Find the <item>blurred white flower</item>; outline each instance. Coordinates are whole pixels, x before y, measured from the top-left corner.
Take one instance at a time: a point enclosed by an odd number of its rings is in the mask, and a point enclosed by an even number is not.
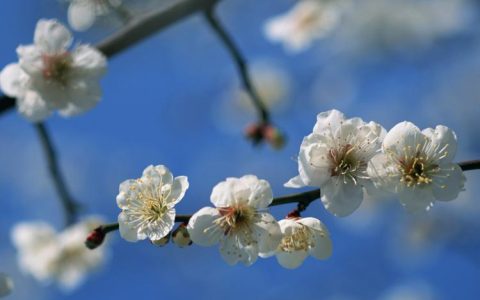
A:
[[[385,137],[382,147],[382,153],[374,157],[369,165],[369,173],[378,187],[383,188],[397,194],[401,204],[410,212],[430,210],[435,200],[448,201],[455,199],[464,186],[465,177],[459,165],[452,162],[457,150],[457,139],[455,133],[447,127],[439,125],[434,129],[428,128],[422,131],[411,122],[401,122],[392,128]]]
[[[329,34],[338,24],[342,10],[343,5],[338,4],[342,1],[319,0],[301,0],[289,12],[284,15],[275,17],[266,22],[264,29],[266,37],[274,42],[279,42],[283,43],[286,49],[291,52],[298,52],[303,50],[310,46],[311,42],[317,39],[323,38]]]
[[[17,47],[17,53],[19,57],[19,63],[13,63],[6,66],[0,74],[0,86],[6,95],[17,98],[17,106],[20,113],[32,122],[41,121],[50,115],[53,110],[58,109],[63,116],[70,116],[81,113],[93,107],[100,100],[101,94],[99,79],[105,73],[107,62],[105,57],[97,50],[87,45],[80,45],[70,52],[68,49],[72,42],[71,34],[63,25],[54,20],[40,20],[36,27],[33,45]]]
[[[58,234],[49,224],[42,222],[33,222],[17,224],[12,231],[12,240],[18,252],[18,259],[20,267],[24,272],[29,273],[39,281],[44,281],[55,280],[64,288],[68,290],[73,289],[79,285],[84,279],[87,273],[92,271],[102,264],[105,258],[105,246],[94,250],[90,250],[86,248],[84,242],[91,230],[101,225],[102,221],[97,218],[88,218],[86,220],[73,225]]]
[[[251,64],[250,68],[253,84],[260,98],[269,110],[281,109],[286,104],[288,93],[289,93],[291,80],[286,72],[278,66],[270,63],[256,62]],[[235,104],[239,107],[252,113],[256,112],[256,110],[249,95],[241,88],[236,88],[234,91]],[[228,103],[232,103],[231,99],[229,99]]]
[[[80,31],[84,31],[90,28],[93,24],[98,16],[103,16],[109,13],[112,8],[118,7],[122,4],[122,0],[67,0],[71,3],[68,8],[68,21],[71,27],[75,30]]]
[[[322,222],[314,218],[309,217],[307,218],[289,218],[281,220],[278,222],[280,226],[283,236],[281,241],[274,254],[275,254],[279,264],[286,268],[291,269],[299,267],[307,257],[309,255],[321,260],[326,259],[331,256],[332,250],[332,245],[327,228],[326,228]]]
[[[12,291],[14,288],[14,284],[12,280],[8,275],[4,273],[0,273],[0,297],[4,297],[9,295]]]
[[[274,251],[279,244],[282,236],[279,226],[273,216],[265,211],[273,199],[272,193],[269,183],[264,180],[259,180],[255,175],[247,175],[240,178],[228,178],[214,187],[211,196],[211,201],[216,207],[204,207],[192,216],[187,227],[190,237],[194,243],[203,246],[211,246],[220,242],[220,253],[228,264],[233,265],[240,261],[246,265],[250,265],[254,263],[260,253],[268,253]]]
[[[168,235],[174,225],[176,212],[174,206],[184,197],[185,193],[189,186],[188,180],[186,176],[179,176],[174,178],[172,174],[167,167],[160,165],[155,166],[151,165],[144,170],[141,178],[135,180],[131,179],[122,182],[119,187],[119,193],[116,198],[118,206],[123,211],[118,215],[119,228],[121,236],[127,241],[134,242],[148,238],[153,242],[161,239]]]
[[[415,0],[357,0],[344,12],[345,16],[335,32],[332,43],[337,48],[351,54],[365,54],[389,51],[406,52],[410,53],[415,49],[422,49],[430,46],[439,39],[459,32],[464,29],[468,28],[468,14],[475,10],[469,4],[470,0],[425,0],[421,1]]]
[[[375,194],[367,169],[368,163],[379,151],[385,131],[379,124],[372,122],[366,123],[359,118],[345,119],[344,114],[336,110],[331,110],[319,114],[312,133],[305,137],[301,145],[298,160],[299,175],[291,179],[284,185],[287,187],[298,188],[306,186],[316,186],[321,188],[321,199],[326,209],[333,214],[340,217],[350,215],[359,207],[364,197],[364,188],[368,189],[370,196]]]

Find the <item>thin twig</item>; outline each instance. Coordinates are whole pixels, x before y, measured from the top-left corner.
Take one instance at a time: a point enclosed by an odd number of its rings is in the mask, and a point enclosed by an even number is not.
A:
[[[146,14],[144,16],[129,20],[127,25],[95,46],[107,57],[112,57],[150,36],[155,33],[159,32],[193,14],[212,6],[222,0],[183,0]],[[0,114],[1,114],[15,107],[15,98],[4,95],[0,97]]]
[[[74,201],[67,188],[65,182],[61,173],[59,167],[55,151],[53,147],[52,142],[49,136],[48,132],[43,123],[38,123],[34,125],[40,139],[43,150],[47,161],[48,167],[49,172],[54,184],[57,193],[64,209],[65,215],[65,221],[67,226],[73,224],[75,221],[77,216],[79,205]]]
[[[268,124],[270,121],[269,113],[266,107],[263,103],[253,85],[248,70],[248,66],[243,56],[233,40],[226,31],[214,13],[214,5],[204,10],[204,15],[211,28],[222,42],[232,58],[236,66],[243,85],[251,100],[257,110],[260,119],[263,124]]]

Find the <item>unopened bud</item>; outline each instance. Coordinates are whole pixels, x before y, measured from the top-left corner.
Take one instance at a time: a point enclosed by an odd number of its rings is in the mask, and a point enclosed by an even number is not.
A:
[[[295,209],[289,213],[288,214],[286,217],[286,219],[297,219],[301,217],[300,213],[298,209]]]
[[[164,237],[160,239],[156,240],[151,240],[151,243],[157,246],[162,247],[169,243],[170,237],[170,233],[168,234]]]
[[[14,288],[14,284],[11,278],[7,275],[3,273],[0,273],[0,297],[4,297],[10,294]]]
[[[94,249],[98,247],[102,244],[104,240],[106,235],[104,231],[101,226],[93,230],[88,236],[85,242],[86,247],[90,249]]]
[[[248,125],[245,130],[245,134],[246,138],[252,141],[254,145],[256,145],[260,143],[264,138],[263,133],[263,125],[255,123]]]
[[[268,142],[274,149],[281,149],[285,144],[285,136],[275,127],[269,124],[261,123],[255,123],[247,126],[245,130],[245,135],[248,139],[252,141],[254,145],[257,145],[264,141]]]
[[[263,130],[263,134],[265,139],[273,148],[278,150],[279,149],[283,148],[285,144],[285,136],[275,127],[270,125],[266,125]]]
[[[186,224],[182,223],[178,228],[173,231],[172,236],[173,242],[178,246],[182,248],[191,245],[192,243],[190,236],[186,227]]]

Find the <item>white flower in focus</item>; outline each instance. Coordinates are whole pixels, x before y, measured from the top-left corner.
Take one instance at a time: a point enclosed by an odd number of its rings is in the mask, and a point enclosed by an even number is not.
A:
[[[341,12],[341,8],[336,1],[304,0],[298,2],[293,9],[284,15],[273,18],[266,23],[264,29],[266,35],[271,41],[278,42],[282,42],[287,50],[293,52],[298,52],[308,47],[313,40],[322,38],[328,35],[331,31],[339,22]]]
[[[342,113],[336,110],[332,110],[318,114],[317,122],[311,134],[305,137],[301,145],[298,160],[299,175],[291,179],[284,185],[287,187],[298,188],[306,186],[313,186],[320,187],[322,195],[321,199],[326,209],[336,216],[343,217],[351,214],[360,206],[364,196],[364,187],[371,194],[375,193],[367,169],[368,163],[377,153],[380,149],[385,130],[378,124],[373,122],[366,123],[359,118],[346,119]]]
[[[54,229],[47,223],[39,222],[21,223],[15,226],[12,232],[12,240],[18,252],[18,258],[20,267],[24,272],[32,274],[34,278],[40,281],[44,281],[55,280],[64,288],[68,290],[77,287],[84,279],[86,274],[94,270],[103,263],[105,256],[105,247],[98,248],[94,250],[90,250],[86,248],[84,242],[90,231],[102,224],[102,221],[96,218],[89,218],[70,227],[57,234]]]
[[[11,293],[14,288],[14,284],[12,280],[8,275],[4,273],[0,273],[0,297],[4,297],[7,296]]]
[[[214,187],[211,196],[211,201],[216,207],[204,207],[192,216],[187,227],[190,237],[194,243],[203,246],[211,246],[220,242],[220,252],[225,261],[231,265],[241,262],[247,265],[253,264],[260,253],[269,253],[276,249],[282,237],[280,228],[274,217],[265,211],[273,199],[272,193],[269,183],[264,180],[259,180],[255,175],[247,175],[240,178],[228,178]]]
[[[179,176],[174,178],[169,169],[162,165],[155,166],[151,165],[144,170],[141,178],[127,180],[121,183],[119,187],[119,193],[116,198],[118,206],[123,211],[118,215],[119,228],[121,236],[127,241],[134,242],[148,238],[153,242],[164,238],[173,229],[176,212],[174,206],[184,197],[185,193],[189,186],[188,180],[186,176]]]
[[[72,116],[83,112],[95,106],[101,97],[101,92],[99,80],[106,70],[106,58],[97,50],[87,45],[80,45],[72,51],[68,50],[72,42],[71,34],[63,25],[54,20],[40,20],[36,27],[33,45],[21,46],[17,48],[19,63],[13,63],[6,66],[0,74],[0,87],[6,95],[17,98],[17,106],[20,113],[32,122],[38,122],[48,117],[53,110],[58,110],[62,116]]]
[[[382,148],[382,154],[377,155],[369,164],[369,173],[377,185],[397,194],[401,203],[407,210],[412,212],[429,210],[435,200],[448,201],[455,199],[463,189],[465,181],[465,177],[460,167],[452,162],[456,153],[457,141],[455,133],[447,127],[439,125],[434,129],[428,128],[422,131],[411,122],[401,122],[392,128],[385,137]]]
[[[283,237],[275,253],[277,259],[280,265],[286,268],[291,269],[299,267],[307,257],[309,255],[321,260],[326,259],[331,256],[332,250],[332,245],[327,228],[317,219],[309,217],[307,218],[287,218],[278,222],[282,231]]]
[[[93,24],[98,16],[103,16],[109,13],[112,8],[118,7],[122,4],[122,0],[69,0],[70,4],[68,8],[68,21],[71,27],[78,31],[84,31],[90,28]]]

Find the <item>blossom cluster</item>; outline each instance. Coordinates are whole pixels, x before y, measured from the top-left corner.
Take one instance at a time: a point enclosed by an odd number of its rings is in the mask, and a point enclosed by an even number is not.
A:
[[[459,165],[452,162],[456,151],[456,134],[445,126],[421,130],[409,122],[400,122],[388,132],[380,125],[374,122],[365,122],[359,118],[347,118],[337,109],[318,114],[312,133],[305,137],[301,145],[298,160],[298,175],[286,182],[285,187],[297,188],[308,186],[320,187],[321,200],[326,209],[335,216],[342,217],[352,214],[360,205],[365,196],[396,195],[407,210],[413,212],[430,210],[435,200],[446,201],[455,199],[464,186],[465,178]],[[240,262],[250,266],[260,257],[265,258],[275,256],[280,264],[287,268],[297,268],[309,254],[318,259],[326,259],[332,254],[332,244],[328,230],[320,220],[312,217],[302,218],[298,209],[279,222],[267,211],[273,200],[273,195],[269,182],[250,174],[239,178],[228,178],[214,186],[210,198],[213,207],[203,207],[186,220],[177,219],[174,206],[183,198],[189,186],[186,176],[174,177],[164,165],[146,167],[140,179],[127,180],[120,185],[116,203],[122,211],[118,218],[121,237],[132,242],[148,238],[155,245],[165,245],[168,241],[175,222],[184,222],[172,234],[175,243],[182,247],[194,243],[201,246],[219,245],[220,254],[227,263],[233,265]]]
[[[31,274],[36,279],[43,282],[49,282],[54,281],[58,282],[61,287],[67,290],[73,289],[80,284],[88,273],[98,268],[104,262],[106,255],[106,248],[100,248],[92,251],[86,248],[84,244],[85,238],[89,232],[102,223],[102,220],[97,217],[91,217],[82,221],[67,228],[61,232],[57,232],[48,223],[42,222],[26,222],[17,224],[13,229],[11,238],[18,252],[18,263],[23,272]]]
[[[465,178],[460,167],[452,162],[456,152],[457,142],[455,133],[447,127],[438,124],[435,129],[429,128],[421,130],[413,124],[405,121],[396,125],[388,132],[380,125],[374,122],[365,123],[361,118],[346,119],[343,113],[336,110],[319,113],[312,133],[305,137],[301,145],[298,160],[299,175],[287,182],[284,186],[296,188],[307,186],[316,186],[321,188],[322,202],[328,211],[339,217],[348,216],[358,208],[366,194],[373,196],[388,193],[395,194],[406,209],[413,212],[430,210],[435,200],[446,201],[455,199],[464,186]]]

